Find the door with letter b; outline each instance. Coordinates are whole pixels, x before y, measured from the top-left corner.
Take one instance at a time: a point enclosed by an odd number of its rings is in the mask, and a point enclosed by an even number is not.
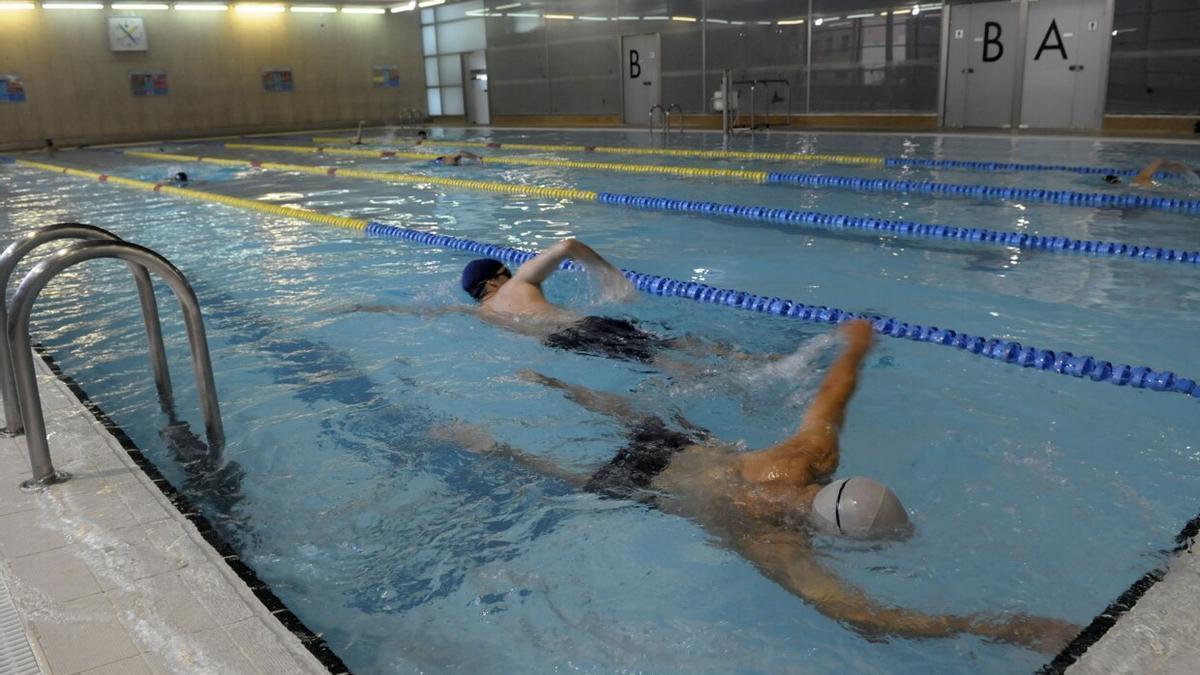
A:
[[[623,36],[621,53],[623,76],[624,122],[628,124],[642,124],[646,122],[649,109],[654,105],[660,105],[660,43],[658,33],[649,35]]]
[[[1012,98],[1016,85],[1017,44],[1019,8],[1012,2],[992,2],[983,4],[953,5],[947,54],[946,127],[1011,127]]]

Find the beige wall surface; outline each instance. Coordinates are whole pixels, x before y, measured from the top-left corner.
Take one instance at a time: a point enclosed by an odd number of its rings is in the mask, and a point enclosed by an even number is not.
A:
[[[294,128],[304,125],[354,124],[361,119],[396,122],[404,109],[426,109],[420,26],[416,13],[379,15],[337,14],[249,14],[233,11],[224,12],[69,10],[0,11],[0,75],[18,75],[24,82],[27,100],[21,103],[0,103],[0,148],[39,143],[49,137],[59,144],[145,139],[227,130]],[[109,16],[139,16],[144,19],[149,50],[144,52],[113,52],[108,43]],[[137,97],[131,93],[130,73],[167,72],[169,95]],[[295,91],[275,94],[262,89],[261,72],[279,67],[292,68]],[[398,66],[401,70],[401,88],[373,88],[371,66]]]

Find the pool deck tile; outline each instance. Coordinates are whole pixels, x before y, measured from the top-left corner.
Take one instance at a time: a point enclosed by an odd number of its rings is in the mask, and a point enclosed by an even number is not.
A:
[[[21,492],[17,484],[31,474],[23,438],[0,438],[0,580],[8,587],[42,671],[59,675],[143,674],[208,672],[260,674],[329,672],[258,600],[186,517],[179,513],[107,430],[78,402],[67,387],[36,360],[54,466],[74,474],[71,480],[37,493]]]
[[[1200,558],[1193,545],[1174,556],[1164,579],[1148,589],[1133,608],[1120,617],[1116,624],[1067,671],[1068,675],[1123,673],[1142,675],[1192,675],[1200,672],[1200,608]]]

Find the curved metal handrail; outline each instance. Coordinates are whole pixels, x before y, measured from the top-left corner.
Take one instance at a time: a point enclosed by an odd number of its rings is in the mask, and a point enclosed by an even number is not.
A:
[[[12,366],[12,352],[6,329],[8,315],[7,290],[14,269],[26,255],[44,243],[64,238],[95,240],[121,241],[120,237],[99,227],[78,223],[61,223],[40,228],[13,241],[0,255],[0,393],[3,397],[5,427],[3,432],[9,435],[20,435],[24,429]],[[145,325],[156,386],[164,412],[173,409],[172,390],[157,306],[150,278],[145,268],[135,263],[128,263],[137,288]]]
[[[187,332],[198,393],[203,411],[210,452],[219,453],[224,444],[224,435],[205,332],[197,298],[185,276],[170,262],[150,249],[122,241],[90,241],[76,243],[58,251],[36,265],[21,282],[13,299],[11,312],[6,326],[13,353],[13,364],[33,475],[31,480],[21,483],[24,489],[33,489],[68,479],[69,475],[54,469],[50,456],[30,342],[29,323],[33,303],[48,282],[60,272],[80,262],[103,257],[118,258],[156,273],[167,283],[180,303]]]
[[[652,136],[654,132],[654,113],[656,109],[664,114],[664,126],[666,123],[666,111],[661,104],[656,104],[651,106],[648,113],[648,118],[649,132]]]
[[[667,134],[669,137],[670,129],[671,110],[679,111],[679,127],[678,131],[682,136],[684,125],[684,115],[681,107],[679,104],[673,103],[666,108],[666,121],[665,125]]]

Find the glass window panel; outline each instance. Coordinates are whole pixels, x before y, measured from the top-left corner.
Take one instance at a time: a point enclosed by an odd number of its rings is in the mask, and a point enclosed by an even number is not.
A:
[[[426,85],[431,87],[439,85],[438,66],[436,57],[429,57],[425,59],[425,67]]]
[[[471,16],[481,16],[484,10],[484,4],[482,0],[477,0],[470,2],[460,2],[438,6],[434,8],[437,22],[445,22],[460,19]]]
[[[442,114],[447,115],[464,115],[463,92],[462,87],[442,87]]]
[[[485,19],[480,18],[437,24],[437,38],[439,53],[443,54],[472,51],[486,49]]]
[[[460,56],[456,54],[451,55],[442,55],[438,57],[439,83],[444,87],[447,85],[462,85],[462,73]]]
[[[421,22],[423,25],[428,24],[432,24],[435,20],[435,16],[434,11],[431,7],[430,9],[421,9]]]
[[[906,47],[907,25],[904,21],[895,21],[892,28],[892,61],[898,63],[906,60]]]
[[[442,115],[442,101],[440,91],[437,87],[431,87],[427,89],[427,98],[428,114],[435,116]]]
[[[426,56],[431,56],[438,53],[438,49],[435,26],[426,26],[422,28],[423,54]]]

